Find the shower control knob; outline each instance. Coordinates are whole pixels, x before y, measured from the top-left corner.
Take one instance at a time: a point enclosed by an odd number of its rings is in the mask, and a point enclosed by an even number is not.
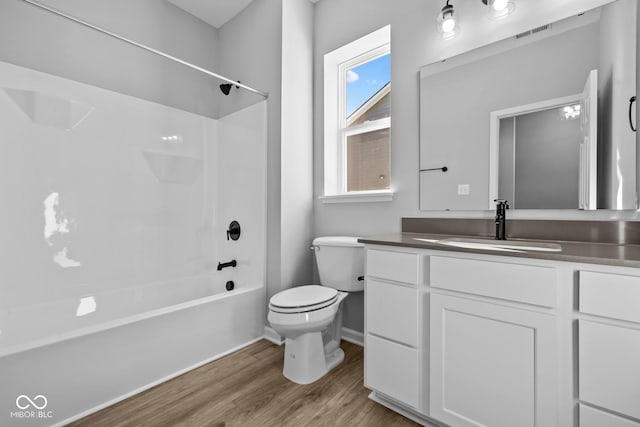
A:
[[[240,225],[237,221],[233,220],[230,224],[228,229],[226,233],[227,235],[227,240],[231,240],[236,241],[240,238],[241,233],[241,229]]]

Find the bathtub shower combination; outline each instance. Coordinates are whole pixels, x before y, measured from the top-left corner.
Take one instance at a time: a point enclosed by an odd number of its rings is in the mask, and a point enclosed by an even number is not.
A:
[[[266,201],[266,99],[216,120],[0,61],[0,169],[2,241],[0,259],[0,425],[43,425],[62,425],[262,338],[265,315]],[[241,237],[236,240],[226,238],[231,221],[241,224]],[[235,266],[218,270],[217,265],[235,260]]]

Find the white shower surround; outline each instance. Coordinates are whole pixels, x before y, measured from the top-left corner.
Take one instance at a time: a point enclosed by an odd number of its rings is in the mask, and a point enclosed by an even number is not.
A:
[[[6,227],[0,251],[0,425],[25,425],[25,419],[12,417],[18,396],[45,396],[53,418],[29,419],[29,425],[61,425],[262,338],[265,314],[266,206],[266,100],[216,120],[17,66],[0,62],[0,117],[3,133],[0,143],[0,189],[6,209],[0,210],[0,222]],[[240,221],[243,233],[239,241],[227,241],[225,232],[231,220]],[[217,263],[236,259],[238,267],[217,271]],[[224,286],[231,279],[237,288],[228,293]]]

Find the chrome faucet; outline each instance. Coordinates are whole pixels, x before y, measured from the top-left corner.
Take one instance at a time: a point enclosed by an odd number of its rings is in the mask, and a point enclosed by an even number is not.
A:
[[[493,201],[497,203],[496,208],[496,212],[495,221],[496,227],[495,240],[506,240],[506,209],[509,209],[508,201],[503,199],[496,199]]]

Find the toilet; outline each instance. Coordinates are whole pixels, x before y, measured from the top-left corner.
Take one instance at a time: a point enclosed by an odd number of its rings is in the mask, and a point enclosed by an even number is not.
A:
[[[321,285],[304,285],[282,291],[272,296],[269,303],[268,321],[276,332],[285,337],[284,365],[283,372],[284,376],[293,382],[300,384],[309,384],[319,379],[344,360],[344,352],[340,347],[342,320],[342,303],[349,293],[364,291],[364,245],[357,242],[357,237],[321,237],[314,239],[312,244],[319,273]]]

